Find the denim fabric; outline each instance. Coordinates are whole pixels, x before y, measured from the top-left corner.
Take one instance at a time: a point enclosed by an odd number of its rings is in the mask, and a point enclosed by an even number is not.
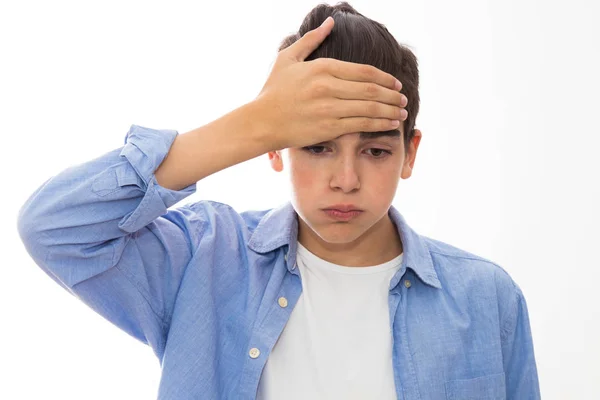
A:
[[[270,210],[237,212],[226,204],[204,200],[168,209],[197,190],[195,184],[176,192],[159,186],[154,175],[178,133],[132,125],[126,135],[124,146],[85,163],[68,168],[47,181],[30,196],[19,211],[18,230],[31,258],[57,283],[121,329],[151,347],[163,369],[157,397],[164,400],[205,399],[254,399],[264,364],[283,329],[301,293],[301,277],[296,266],[298,216],[289,202]],[[399,232],[404,247],[403,263],[389,285],[389,311],[395,384],[399,399],[519,399],[540,399],[540,393],[527,306],[522,291],[505,270],[493,262],[415,232],[393,205],[388,211]],[[287,306],[280,306],[280,297],[287,298]]]

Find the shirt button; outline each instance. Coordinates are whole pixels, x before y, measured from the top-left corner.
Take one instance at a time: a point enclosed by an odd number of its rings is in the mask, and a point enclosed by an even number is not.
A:
[[[280,297],[278,300],[278,304],[283,308],[287,307],[288,303],[287,299],[284,297]]]
[[[287,252],[284,256],[285,261],[287,261],[288,256]]]
[[[259,349],[255,348],[252,348],[249,352],[250,357],[254,359],[258,357],[260,354],[260,353]]]
[[[411,286],[411,284],[410,279],[409,281],[408,279],[404,281],[404,284],[406,288],[410,288]]]

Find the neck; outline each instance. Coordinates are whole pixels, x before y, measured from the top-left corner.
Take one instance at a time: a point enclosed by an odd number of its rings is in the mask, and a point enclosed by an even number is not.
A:
[[[387,214],[385,216],[362,235],[354,241],[345,243],[329,243],[324,241],[314,232],[299,217],[299,226],[298,241],[313,254],[329,262],[350,267],[362,267],[378,265],[391,260],[399,255],[403,252],[403,246],[396,227]]]

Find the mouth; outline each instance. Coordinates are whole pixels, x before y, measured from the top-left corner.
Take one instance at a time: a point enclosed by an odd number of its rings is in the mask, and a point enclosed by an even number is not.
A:
[[[332,206],[331,206],[324,209],[325,210],[333,210],[341,212],[364,211],[352,204],[337,204]]]
[[[336,209],[324,209],[323,211],[331,218],[336,220],[347,221],[359,216],[363,211],[361,210],[352,210],[344,211]]]

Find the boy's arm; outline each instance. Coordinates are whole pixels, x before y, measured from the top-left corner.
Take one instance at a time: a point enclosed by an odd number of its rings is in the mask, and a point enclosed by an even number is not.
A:
[[[87,162],[70,167],[44,182],[25,202],[18,213],[18,231],[27,251],[38,266],[56,282],[120,328],[153,348],[157,356],[163,352],[174,304],[182,277],[205,232],[212,229],[202,201],[171,210],[167,209],[196,191],[196,179],[259,153],[259,142],[245,123],[249,118],[244,111],[235,110],[215,122],[185,135],[183,143],[199,149],[178,149],[170,153],[179,134],[173,130],[156,130],[133,125],[126,136],[125,145]],[[161,170],[165,185],[178,188],[174,190],[159,185],[155,172],[161,163],[166,167]],[[190,166],[194,166],[186,178],[179,180],[176,175]],[[169,152],[172,156],[169,164],[163,162]],[[236,134],[239,129],[245,136]]]
[[[232,111],[220,118],[206,125],[176,137],[174,142],[168,154],[155,173],[158,184],[163,187],[175,190],[179,190],[199,181],[204,178],[221,170],[269,152],[275,150],[272,135],[261,116],[261,111],[255,102],[250,102]]]
[[[506,383],[507,399],[522,400],[540,400],[540,391],[533,343],[527,305],[523,294],[519,286],[515,284],[515,290],[512,297],[509,309],[510,313],[505,322],[501,333],[504,368]]]

